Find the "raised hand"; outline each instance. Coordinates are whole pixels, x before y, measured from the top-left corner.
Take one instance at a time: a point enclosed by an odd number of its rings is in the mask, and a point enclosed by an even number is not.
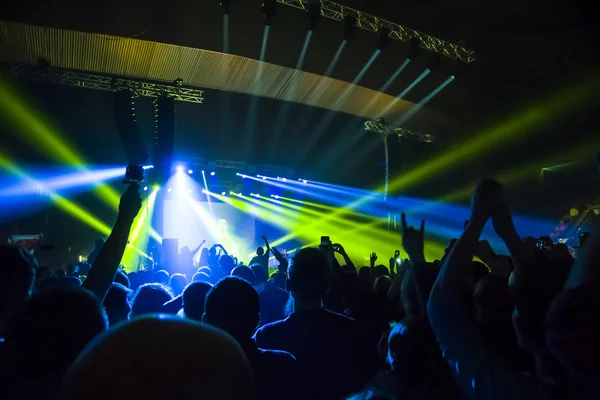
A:
[[[334,252],[336,252],[343,255],[344,253],[345,255],[345,250],[342,245],[338,244],[334,244],[333,247]]]
[[[119,218],[129,221],[133,221],[138,214],[141,208],[142,204],[142,200],[139,191],[140,186],[136,182],[131,182],[128,187],[121,197],[119,207]]]
[[[481,180],[474,193],[472,199],[472,220],[485,223],[492,215],[492,214],[497,207],[502,204],[502,195],[503,189],[501,184],[497,180],[487,178]]]
[[[370,254],[370,260],[371,266],[374,266],[376,261],[377,261],[378,257],[376,253],[374,252]]]
[[[421,225],[419,230],[414,229],[412,226],[407,226],[406,218],[404,213],[401,214],[402,238],[402,244],[410,259],[414,261],[424,261],[424,237],[425,221],[421,220]]]

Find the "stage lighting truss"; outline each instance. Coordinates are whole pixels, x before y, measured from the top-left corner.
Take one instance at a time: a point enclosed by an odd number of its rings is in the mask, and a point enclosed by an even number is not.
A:
[[[401,138],[414,139],[414,140],[429,143],[433,143],[437,142],[436,137],[430,134],[421,133],[408,130],[408,129],[396,127],[391,125],[376,121],[367,121],[364,123],[365,131],[373,132],[385,135],[396,135]]]
[[[56,69],[42,69],[35,67],[20,65],[13,65],[11,68],[11,77],[20,78],[28,80],[84,88],[108,91],[114,92],[122,90],[130,90],[134,96],[140,96],[156,98],[160,96],[172,97],[177,101],[181,101],[202,104],[204,100],[203,94],[203,90],[182,87],[183,82],[176,81],[172,84],[158,83],[122,78],[98,75],[87,73]]]
[[[416,39],[422,48],[467,64],[472,63],[476,58],[475,52],[460,45],[451,43],[446,41],[377,17],[328,0],[320,0],[320,5],[321,15],[327,18],[342,22],[343,23],[348,15],[356,16],[356,23],[359,28],[373,32],[379,32],[381,28],[385,28],[389,30],[389,37],[396,40],[407,42]],[[311,3],[307,0],[277,0],[279,3],[306,11]]]

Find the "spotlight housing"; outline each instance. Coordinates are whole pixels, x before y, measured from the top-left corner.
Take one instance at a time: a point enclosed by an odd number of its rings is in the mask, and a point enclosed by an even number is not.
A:
[[[263,0],[262,6],[261,8],[265,25],[270,26],[272,23],[276,14],[277,8],[276,3],[277,5],[277,0]]]
[[[188,174],[192,175],[194,171],[191,169],[189,169],[188,172]]]
[[[314,31],[320,19],[321,15],[321,7],[319,2],[315,3],[313,3],[309,5],[306,12],[308,23],[308,28],[310,31]]]
[[[217,174],[213,171],[211,172],[210,173],[211,176],[215,176]]]
[[[344,19],[344,40],[348,41],[351,40],[354,36],[356,29],[357,24],[357,20],[356,16],[352,15],[347,15]]]
[[[223,13],[226,14],[230,14],[233,4],[233,0],[220,0],[220,4],[222,8]]]
[[[142,189],[145,191],[149,190],[148,189],[148,186],[146,186]]]
[[[378,41],[377,48],[382,51],[387,47],[389,43],[389,39],[390,31],[389,29],[382,26],[379,30],[379,36]]]
[[[222,192],[221,193],[222,196],[226,196],[227,193],[224,191]]]

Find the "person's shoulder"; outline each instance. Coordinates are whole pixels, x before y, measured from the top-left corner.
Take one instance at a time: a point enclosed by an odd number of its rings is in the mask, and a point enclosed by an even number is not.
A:
[[[342,323],[350,325],[358,325],[357,321],[354,319],[348,316],[341,314],[328,310],[324,310],[325,313],[323,315],[327,318],[334,320],[339,323]]]
[[[286,324],[286,320],[280,320],[278,321],[277,321],[266,324],[257,330],[257,334],[260,333],[267,333],[271,331],[275,331],[280,329],[284,329]]]

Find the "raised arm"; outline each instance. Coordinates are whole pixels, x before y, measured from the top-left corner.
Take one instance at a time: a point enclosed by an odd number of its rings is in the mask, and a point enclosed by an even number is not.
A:
[[[89,290],[93,293],[102,301],[113,281],[115,275],[118,269],[126,247],[132,223],[140,211],[142,203],[138,183],[130,183],[124,194],[121,197],[117,219],[110,235],[103,246],[91,268],[87,278],[82,285],[82,287]]]
[[[492,212],[492,220],[494,228],[496,232],[504,242],[510,254],[514,265],[515,271],[518,274],[534,262],[534,254],[528,250],[515,229],[514,223],[509,209],[501,196],[499,201],[495,206]]]
[[[199,246],[197,248],[192,251],[191,252],[191,256],[194,257],[203,246],[206,242],[206,240],[203,240]]]
[[[334,244],[333,246],[333,250],[342,256],[344,259],[345,264],[350,267],[355,268],[355,266],[342,245],[338,244]]]
[[[401,214],[402,238],[402,244],[410,259],[409,267],[415,279],[416,290],[422,315],[426,315],[426,305],[429,297],[430,285],[426,283],[426,278],[424,275],[426,264],[424,253],[424,235],[425,221],[421,220],[421,225],[418,231],[411,226],[407,226],[406,218],[404,213]]]
[[[271,252],[271,248],[267,238],[265,237],[267,236],[262,236],[262,238],[265,244],[266,248],[265,254],[267,254],[267,255]]]

